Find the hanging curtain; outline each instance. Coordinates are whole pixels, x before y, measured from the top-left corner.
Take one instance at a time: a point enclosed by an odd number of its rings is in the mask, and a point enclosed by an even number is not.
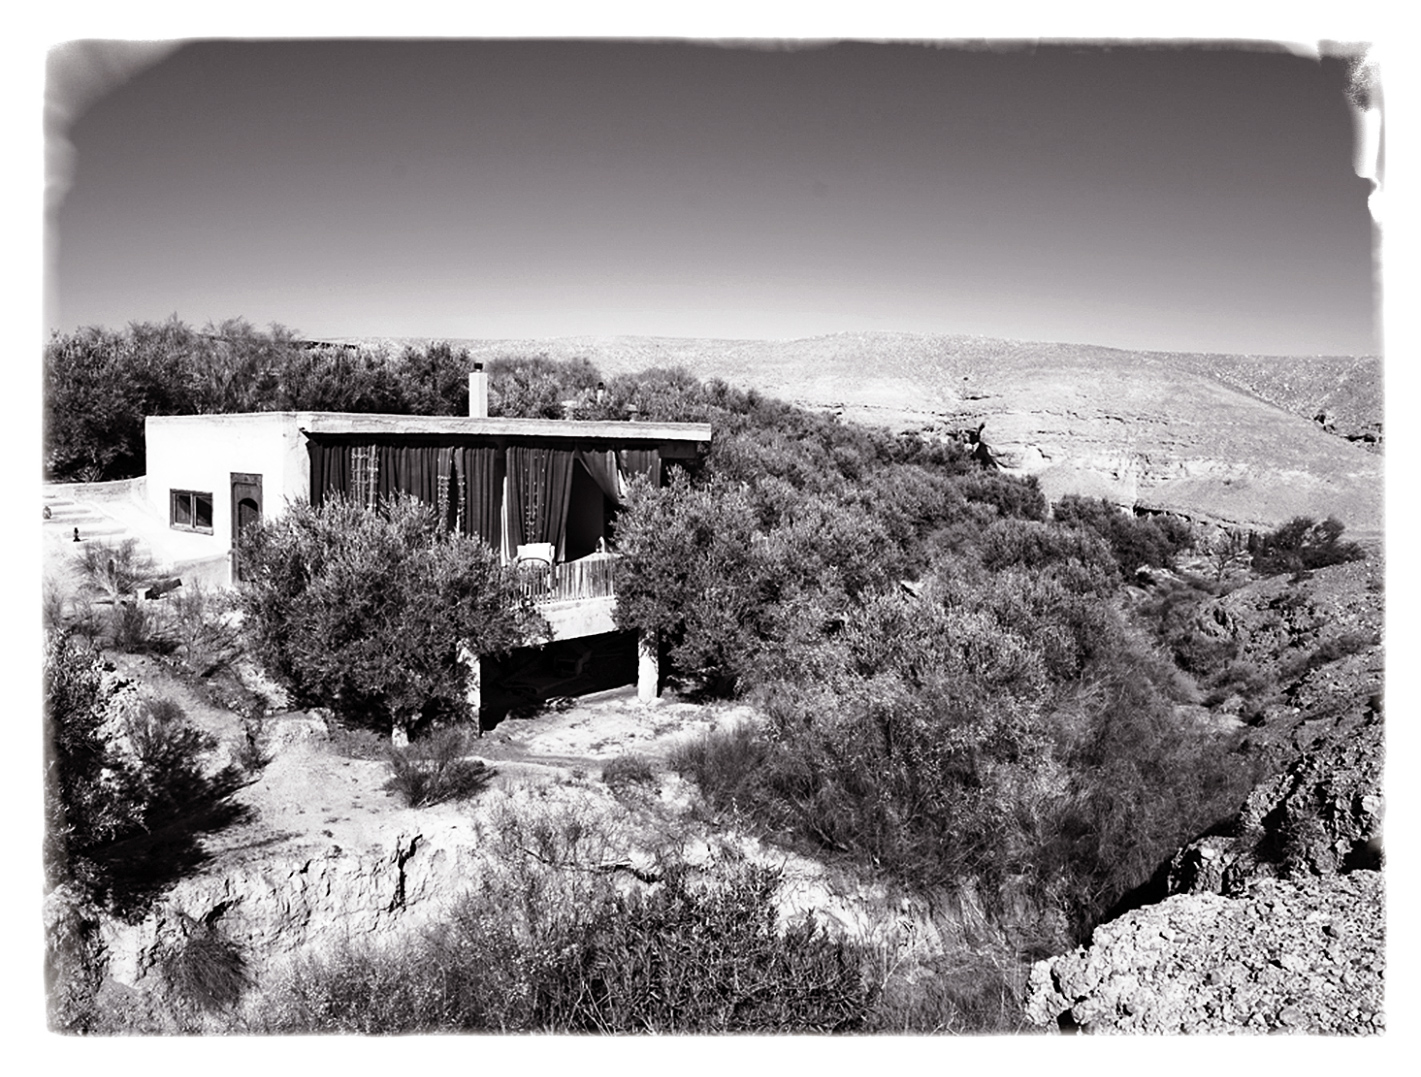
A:
[[[659,449],[622,449],[618,454],[622,469],[629,479],[632,475],[642,475],[647,477],[653,486],[661,485],[661,461]]]
[[[501,547],[502,539],[501,523],[504,479],[504,455],[498,449],[490,447],[461,449],[464,491],[463,531],[467,534],[482,538],[497,550]]]
[[[618,505],[625,503],[625,486],[617,461],[615,452],[611,450],[588,451],[578,450],[575,454],[576,460],[583,466],[606,497]]]
[[[377,466],[376,485],[377,498],[384,503],[393,499],[400,489],[399,482],[399,448],[391,444],[382,444],[377,446],[376,453]]]
[[[573,454],[572,450],[518,447],[509,447],[506,454],[510,502],[510,526],[514,544],[553,542],[560,560],[565,552],[565,523],[571,488]]]
[[[307,443],[311,471],[310,500],[313,507],[319,507],[329,495],[349,495],[350,463],[350,446],[326,444],[311,440]]]

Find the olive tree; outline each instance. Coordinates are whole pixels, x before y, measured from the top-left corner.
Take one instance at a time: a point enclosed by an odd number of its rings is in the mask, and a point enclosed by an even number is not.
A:
[[[463,656],[504,653],[545,636],[547,625],[518,591],[516,577],[485,542],[440,529],[433,509],[405,497],[374,510],[335,497],[315,508],[303,502],[244,536],[242,556],[247,573],[238,600],[255,655],[304,704],[330,707],[340,721],[390,734],[397,740],[419,727],[461,716],[469,671]]]

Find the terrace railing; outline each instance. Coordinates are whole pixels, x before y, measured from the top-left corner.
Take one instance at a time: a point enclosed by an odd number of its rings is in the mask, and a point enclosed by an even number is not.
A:
[[[524,598],[539,604],[609,597],[615,596],[614,568],[617,556],[610,553],[596,553],[577,560],[551,565],[536,561],[523,561],[518,566],[520,590]]]

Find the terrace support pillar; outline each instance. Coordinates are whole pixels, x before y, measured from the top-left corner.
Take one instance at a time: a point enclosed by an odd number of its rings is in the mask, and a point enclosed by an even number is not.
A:
[[[482,736],[481,708],[482,704],[481,657],[462,646],[459,652],[459,659],[465,666],[467,671],[466,675],[464,697],[479,736]]]
[[[655,631],[641,630],[638,636],[638,668],[637,695],[640,702],[649,703],[655,701],[658,695],[659,681],[659,664],[657,638]]]

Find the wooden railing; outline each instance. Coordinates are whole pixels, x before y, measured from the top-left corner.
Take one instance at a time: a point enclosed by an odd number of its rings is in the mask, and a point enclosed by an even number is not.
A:
[[[522,596],[538,604],[608,597],[615,595],[614,577],[615,555],[608,553],[597,553],[574,561],[548,566],[542,563],[526,561],[517,566]]]

